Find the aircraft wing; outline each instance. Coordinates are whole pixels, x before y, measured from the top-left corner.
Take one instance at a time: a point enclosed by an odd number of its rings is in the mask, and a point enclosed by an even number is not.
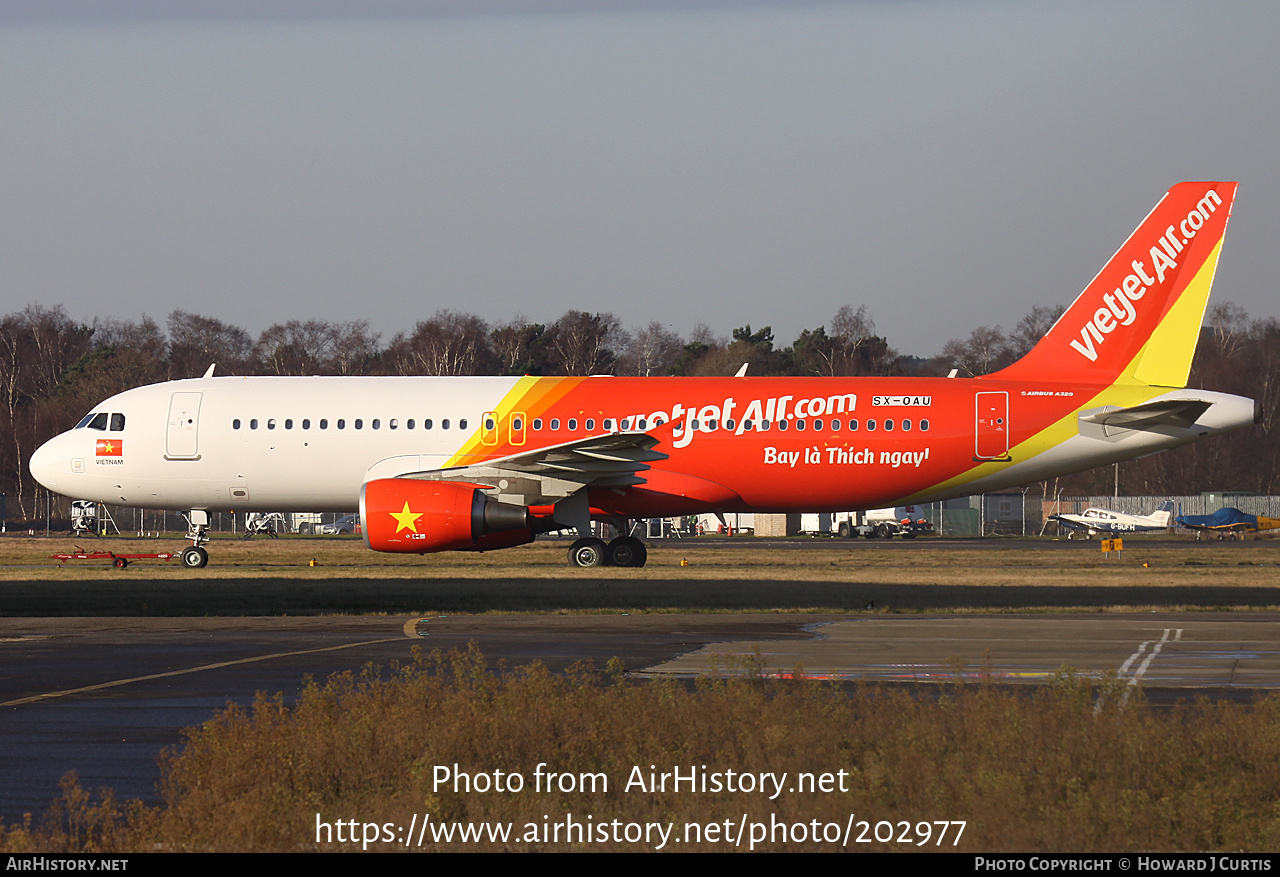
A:
[[[1056,522],[1060,524],[1076,530],[1089,530],[1090,526],[1069,516],[1055,514],[1050,516],[1048,520]]]
[[[595,488],[619,488],[646,483],[638,473],[650,469],[649,463],[668,458],[667,454],[653,450],[660,440],[646,433],[625,432],[592,436],[553,446],[539,448],[476,464],[418,472],[403,473],[402,477],[430,480],[458,480],[484,484],[493,488],[495,498],[530,505],[552,503],[576,492],[586,485]]]
[[[1159,426],[1170,426],[1185,429],[1190,428],[1212,403],[1201,400],[1187,399],[1174,399],[1152,402],[1127,408],[1107,410],[1081,416],[1080,421],[1102,425],[1107,435],[1113,435],[1122,430],[1141,430]]]

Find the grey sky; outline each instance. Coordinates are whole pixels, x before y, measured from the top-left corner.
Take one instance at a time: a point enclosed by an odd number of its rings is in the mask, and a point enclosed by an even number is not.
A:
[[[1269,265],[1280,233],[1280,178],[1273,151],[1280,138],[1280,5],[1257,3],[640,3],[546,2],[315,4],[326,15],[290,13],[291,4],[196,4],[186,18],[169,17],[168,3],[0,4],[0,313],[37,301],[64,304],[74,317],[164,318],[174,307],[218,317],[256,332],[286,318],[367,319],[386,337],[445,307],[501,321],[520,313],[545,322],[572,308],[617,313],[630,328],[657,319],[684,333],[703,321],[721,335],[742,324],[771,325],[782,344],[829,319],[842,304],[864,304],[897,349],[926,356],[983,323],[1010,326],[1035,304],[1069,303],[1171,184],[1187,178],[1242,181],[1218,276],[1215,301],[1234,300],[1254,316],[1280,316]]]

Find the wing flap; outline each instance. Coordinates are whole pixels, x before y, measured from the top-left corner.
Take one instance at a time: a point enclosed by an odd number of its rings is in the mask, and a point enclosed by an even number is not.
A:
[[[497,498],[528,505],[553,503],[587,486],[599,488],[621,488],[645,483],[645,479],[638,474],[650,469],[649,463],[667,459],[667,454],[652,450],[660,441],[647,433],[629,432],[592,436],[559,445],[541,448],[475,464],[443,469],[406,473],[403,477],[427,480],[466,480],[484,484],[494,491]]]

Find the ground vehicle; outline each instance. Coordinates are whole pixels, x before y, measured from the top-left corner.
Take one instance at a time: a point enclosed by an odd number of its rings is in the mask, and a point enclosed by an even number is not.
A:
[[[834,524],[838,535],[843,538],[890,538],[897,536],[907,539],[934,533],[934,526],[923,517],[917,506],[901,506],[892,508],[871,510],[864,512],[850,512],[837,514]]]
[[[320,525],[315,531],[322,535],[347,535],[355,533],[359,526],[359,515],[355,513],[351,513],[343,516],[332,523]]]

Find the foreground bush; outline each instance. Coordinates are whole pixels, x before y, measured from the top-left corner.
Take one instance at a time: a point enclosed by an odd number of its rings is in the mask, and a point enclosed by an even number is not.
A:
[[[883,843],[847,843],[851,849],[906,849],[929,832],[924,849],[979,851],[1267,850],[1280,848],[1280,699],[1269,697],[1251,706],[1205,702],[1156,711],[1119,689],[1064,675],[1055,685],[1017,690],[982,684],[933,689],[843,688],[805,679],[767,680],[748,667],[738,678],[681,683],[667,680],[637,682],[585,670],[557,676],[539,666],[496,672],[475,652],[423,656],[388,679],[349,673],[307,686],[295,707],[262,695],[250,710],[232,706],[189,736],[184,748],[164,756],[163,806],[123,808],[108,797],[94,805],[70,778],[61,802],[42,824],[10,827],[0,838],[9,850],[219,850],[400,849],[409,825],[508,825],[506,840],[425,840],[424,849],[652,849],[662,835],[627,841],[617,825],[675,825],[663,849],[727,849],[744,820],[776,828],[756,849],[839,849],[822,838],[832,825],[874,839],[877,821]],[[686,776],[719,776],[721,787],[650,790],[650,779],[677,768]],[[939,847],[937,821],[965,820],[958,848],[952,826]],[[750,773],[766,791],[725,789],[730,769],[741,787]],[[786,772],[781,794],[756,778]],[[830,789],[798,790],[801,772]],[[551,836],[569,813],[579,832]],[[515,784],[514,772],[524,780],[521,791],[497,791]]]

